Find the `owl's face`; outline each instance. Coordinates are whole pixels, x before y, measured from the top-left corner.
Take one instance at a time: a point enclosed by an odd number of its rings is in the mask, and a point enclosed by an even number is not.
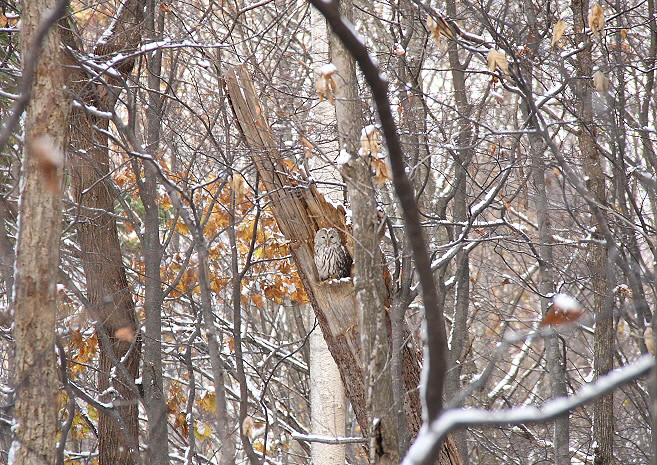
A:
[[[332,228],[330,229],[329,229],[327,234],[328,236],[328,243],[331,245],[340,244],[342,243],[341,238],[337,230],[336,230]]]
[[[343,244],[339,233],[336,229],[332,228],[320,228],[316,234],[315,239],[315,245],[330,245]]]
[[[329,231],[325,228],[320,228],[316,234],[315,239],[315,245],[326,245],[328,242],[328,237]]]

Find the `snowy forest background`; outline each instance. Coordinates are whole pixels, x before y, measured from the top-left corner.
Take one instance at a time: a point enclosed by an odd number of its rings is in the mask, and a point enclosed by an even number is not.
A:
[[[657,11],[654,1],[531,0],[341,1],[314,2],[321,12],[302,0],[101,1],[0,0],[0,463],[95,464],[331,464],[400,463],[483,464],[656,464],[657,452],[652,436],[657,383],[654,371],[652,318],[657,302],[657,181],[655,76],[657,59]],[[351,280],[319,283],[309,254],[316,229],[336,226],[355,261]],[[420,400],[426,403],[425,418],[434,421],[407,455],[420,427]],[[442,427],[451,433],[442,447],[422,449],[436,441]],[[306,216],[286,215],[282,205],[303,205]],[[350,22],[337,39],[323,17],[334,27]],[[249,104],[254,123],[245,123],[242,103]],[[393,119],[380,117],[388,104]],[[417,387],[423,365],[425,386]]]

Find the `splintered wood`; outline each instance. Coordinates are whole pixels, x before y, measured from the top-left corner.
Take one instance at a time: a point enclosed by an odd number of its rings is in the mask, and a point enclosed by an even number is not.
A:
[[[344,386],[358,422],[363,431],[369,431],[360,344],[360,335],[354,297],[354,288],[351,280],[319,281],[314,262],[313,242],[316,231],[323,227],[334,227],[343,233],[347,230],[344,210],[337,208],[326,201],[313,182],[292,174],[276,146],[275,140],[254,84],[244,64],[225,71],[224,85],[236,119],[248,147],[254,164],[270,199],[270,205],[281,231],[290,242],[290,251],[330,351],[338,366]],[[409,429],[416,435],[421,425],[421,409],[418,391],[420,376],[420,356],[417,350],[406,347],[403,357],[403,374],[405,389],[405,410]],[[450,436],[442,449],[439,463],[452,465],[462,463]],[[347,249],[354,247],[350,237],[346,237]]]

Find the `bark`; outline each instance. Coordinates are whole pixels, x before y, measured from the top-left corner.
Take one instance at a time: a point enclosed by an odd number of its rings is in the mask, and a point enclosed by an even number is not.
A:
[[[201,311],[208,344],[208,348],[215,389],[217,414],[216,418],[217,432],[221,448],[217,455],[217,461],[221,464],[235,464],[235,453],[234,442],[231,438],[231,427],[228,414],[225,391],[225,371],[221,353],[219,341],[223,341],[223,335],[217,329],[212,308],[212,299],[210,287],[208,258],[209,254],[205,237],[201,226],[197,223],[197,228],[194,234],[199,263],[199,284],[201,291]]]
[[[100,354],[99,389],[102,402],[112,402],[119,414],[121,421],[101,413],[99,417],[99,460],[101,465],[129,465],[139,462],[138,439],[138,408],[139,396],[134,381],[138,376],[141,345],[137,332],[138,324],[134,304],[123,264],[114,211],[115,192],[109,179],[110,165],[108,138],[95,127],[107,131],[110,125],[106,119],[96,117],[74,108],[70,118],[72,153],[70,173],[74,199],[78,205],[76,225],[82,263],[87,283],[87,297],[93,309],[91,317],[98,323],[101,334]],[[122,53],[127,56],[137,47],[141,40],[142,2],[135,0],[127,0],[123,6],[106,42],[95,49],[95,55],[104,56]],[[86,103],[104,111],[113,111],[119,89],[110,84],[98,85],[88,83],[88,76],[70,55],[69,62],[73,69],[69,75],[69,89]],[[134,59],[127,59],[116,67],[124,77],[130,73],[134,64]],[[71,47],[80,49],[70,29],[64,32],[64,41]],[[125,369],[114,369],[119,360]]]
[[[159,230],[160,224],[157,200],[157,169],[150,163],[144,163],[143,167],[144,177],[139,183],[139,194],[144,207],[144,230],[142,246],[145,271],[145,292],[144,299],[145,321],[145,332],[143,362],[144,405],[148,419],[148,440],[147,459],[150,464],[165,465],[169,464],[168,445],[167,409],[162,376],[162,322],[161,313],[163,301],[162,283],[160,270],[163,250],[160,240]],[[158,156],[163,102],[159,92],[162,63],[162,49],[157,49],[148,58],[148,99],[146,135],[148,153]],[[160,40],[164,28],[164,13],[154,1],[150,0],[147,5],[146,32],[153,41]],[[135,175],[139,180],[140,174],[138,169]]]
[[[313,183],[306,183],[291,174],[278,153],[266,116],[258,99],[258,94],[244,65],[226,71],[225,82],[232,107],[243,135],[252,152],[252,159],[271,200],[272,211],[282,232],[290,242],[290,251],[330,350],[339,368],[345,389],[361,429],[367,430],[369,423],[366,409],[364,379],[361,361],[360,343],[360,330],[356,313],[354,288],[351,282],[319,282],[313,258],[313,242],[316,229],[332,226],[344,232],[345,228],[344,211],[336,209],[321,196]],[[420,360],[416,351],[405,346],[403,357],[403,381],[409,392],[409,402],[405,404],[406,417],[415,437],[422,422],[419,399],[415,402],[420,375]],[[445,442],[439,459],[441,464],[457,464],[461,462],[451,437]],[[350,250],[354,247],[347,240],[347,245]]]
[[[312,434],[334,437],[345,437],[345,414],[346,410],[344,390],[337,365],[328,349],[322,333],[316,328],[310,336],[310,397],[312,428]],[[314,442],[311,446],[311,463],[321,465],[341,465],[345,463],[345,444],[325,444]]]
[[[331,35],[329,42],[332,62],[337,68],[338,82],[335,107],[339,146],[351,155],[351,160],[339,169],[346,183],[352,212],[354,269],[353,275],[356,309],[361,337],[362,363],[366,393],[366,409],[371,422],[365,431],[370,441],[370,463],[398,463],[401,458],[396,416],[390,406],[394,404],[392,385],[392,375],[389,364],[391,344],[389,332],[390,325],[386,300],[387,294],[384,279],[380,242],[381,230],[375,189],[372,178],[369,156],[359,156],[358,142],[363,122],[358,102],[358,93],[355,60],[336,36]],[[350,0],[342,0],[340,4],[340,14],[349,21],[353,21],[353,6]]]
[[[589,0],[573,0],[571,7],[573,12],[576,43],[589,44],[582,52],[578,53],[576,61],[577,77],[575,84],[579,129],[579,146],[581,160],[586,177],[586,186],[596,202],[603,205],[606,203],[605,177],[602,167],[603,159],[599,153],[596,143],[596,130],[592,101],[592,88],[591,84],[592,68],[591,40],[584,31],[589,11]],[[590,272],[591,286],[594,294],[593,309],[596,315],[596,324],[594,338],[594,371],[596,378],[605,374],[613,369],[614,337],[614,324],[608,303],[607,254],[599,220],[594,216],[592,220],[595,231],[588,251],[587,264]],[[613,464],[613,394],[609,394],[594,404],[593,436],[596,445],[594,465]]]
[[[248,414],[249,396],[248,382],[244,366],[243,342],[242,337],[242,309],[241,305],[242,287],[242,281],[251,261],[257,230],[259,218],[259,209],[254,222],[255,227],[247,260],[242,271],[239,270],[239,259],[236,235],[236,194],[232,191],[230,208],[231,214],[231,219],[228,231],[231,254],[231,273],[233,277],[232,295],[233,317],[233,335],[236,375],[240,390],[239,416],[240,436],[244,449],[249,460],[252,465],[257,465],[261,462],[255,452],[251,443],[251,439],[244,430],[244,422]]]
[[[9,296],[14,285],[14,263],[15,257],[14,244],[7,231],[5,224],[11,224],[15,222],[17,216],[15,210],[7,198],[0,198],[0,221],[3,225],[0,229],[0,278],[4,283],[4,288],[7,295]],[[6,316],[4,311],[0,313],[0,324],[9,325],[9,321],[5,324],[4,320]]]
[[[431,171],[431,159],[427,144],[426,110],[423,93],[422,70],[427,33],[424,25],[421,21],[420,11],[408,2],[400,2],[398,9],[401,35],[399,41],[406,53],[399,58],[398,73],[400,103],[402,111],[399,121],[401,142],[411,171],[410,179],[417,194],[419,206],[423,211],[432,213],[431,206],[435,192],[435,185]],[[413,265],[409,255],[410,245],[406,239],[404,232],[400,231],[397,241],[402,247],[395,255],[402,257],[400,265],[399,277],[392,282],[398,282],[397,289],[390,289],[393,299],[390,310],[391,328],[391,351],[390,362],[392,374],[393,403],[397,417],[400,456],[404,456],[412,440],[411,431],[407,424],[403,409],[404,401],[408,396],[408,391],[402,381],[402,360],[404,347],[408,340],[405,329],[405,317],[408,304],[411,300],[411,287],[413,283]]]
[[[457,45],[455,41],[449,41],[448,55],[453,86],[456,110],[461,117],[458,121],[457,148],[452,155],[456,160],[454,182],[455,186],[453,204],[453,219],[456,224],[467,222],[469,213],[466,186],[467,169],[474,154],[472,141],[473,135],[473,124],[468,120],[473,110],[472,105],[467,99],[466,77]],[[450,398],[458,394],[461,388],[461,372],[467,339],[467,321],[469,305],[470,283],[469,258],[468,252],[462,251],[457,255],[455,266],[456,290],[454,306],[453,322],[449,337],[450,347],[449,356],[449,369],[446,379],[446,397]],[[454,435],[460,453],[466,464],[468,455],[467,442],[467,431],[458,431]],[[447,0],[446,9],[448,17],[453,18],[457,17],[455,0]],[[464,227],[455,226],[453,232],[453,238],[459,237]]]
[[[65,93],[59,32],[53,27],[44,40],[41,55],[35,54],[34,43],[35,33],[48,10],[55,7],[55,0],[22,2],[21,27],[21,45],[24,70],[30,59],[36,61],[36,70],[32,87],[32,98],[28,105],[25,123],[25,143],[23,160],[15,270],[16,276],[14,292],[15,384],[14,439],[9,456],[9,462],[19,465],[53,464],[57,461],[56,448],[58,429],[59,389],[55,351],[56,295],[62,215],[62,202],[61,187],[63,172],[63,153],[69,107]]]
[[[338,437],[346,434],[346,413],[345,394],[338,366],[332,356],[321,328],[317,326],[310,337],[310,393],[312,433]],[[311,9],[312,50],[315,69],[330,59],[328,29],[323,16],[315,9]],[[346,448],[344,444],[333,444],[311,443],[312,463],[327,465],[340,465],[345,463]],[[319,103],[315,109],[317,120],[328,126],[335,122],[336,116],[334,109],[328,101]],[[350,84],[338,63],[333,63],[337,65],[338,92],[350,91]],[[340,145],[333,137],[321,147],[326,153],[339,153]]]
[[[532,115],[532,110],[524,104],[522,108],[524,118],[529,121],[528,127],[529,153],[531,160],[532,177],[539,238],[539,289],[541,297],[541,315],[546,316],[550,302],[549,296],[555,294],[555,267],[553,249],[553,232],[549,204],[549,198],[545,180],[546,172],[545,156],[547,147],[546,143],[540,135],[536,133],[537,124],[536,117]],[[565,352],[561,350],[558,337],[549,337],[545,339],[547,371],[552,397],[566,397],[568,393]],[[558,465],[567,465],[571,464],[569,443],[570,439],[570,422],[568,414],[555,419],[553,436],[554,452],[554,462]],[[536,39],[539,35],[535,8],[533,4],[525,8],[528,27],[526,42],[536,56],[539,52],[540,40]],[[533,62],[526,60],[521,68],[526,85],[525,94],[533,96]]]
[[[649,57],[646,61],[647,66],[645,95],[639,113],[639,119],[641,130],[640,134],[643,157],[651,163],[653,167],[657,164],[657,159],[652,139],[648,127],[649,115],[652,102],[654,98],[655,76],[655,63],[657,63],[657,19],[656,15],[657,11],[655,0],[648,0],[648,15],[650,27],[650,42]],[[651,372],[648,382],[650,393],[650,406],[652,433],[651,451],[652,465],[657,465],[657,366]],[[654,312],[650,323],[653,329],[653,336],[657,342],[657,328],[655,324]],[[655,206],[653,201],[653,210],[654,212]]]
[[[545,170],[544,156],[546,147],[540,136],[533,134],[529,137],[532,168],[532,178],[535,190],[535,199],[539,239],[539,265],[540,281],[539,288],[541,296],[541,312],[543,316],[547,313],[550,300],[548,296],[553,295],[555,291],[553,250],[553,237],[545,179]],[[567,397],[567,382],[566,363],[557,337],[549,337],[545,340],[548,375],[553,397]],[[554,444],[555,464],[560,465],[570,464],[569,439],[569,415],[565,415],[556,419],[554,427]]]

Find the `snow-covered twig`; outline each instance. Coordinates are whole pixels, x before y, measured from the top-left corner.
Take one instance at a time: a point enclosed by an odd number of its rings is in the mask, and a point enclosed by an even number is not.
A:
[[[427,465],[433,462],[437,448],[448,432],[458,427],[478,425],[514,425],[530,423],[541,423],[550,421],[599,398],[620,387],[648,373],[656,365],[653,357],[649,355],[644,355],[635,362],[613,371],[594,382],[583,385],[576,394],[569,397],[560,397],[547,402],[540,406],[525,406],[514,408],[491,411],[483,409],[452,409],[444,411],[442,415],[427,426],[423,426],[417,438],[401,465]]]
[[[364,443],[368,442],[368,438],[356,437],[338,437],[318,435],[310,435],[293,432],[291,435],[293,439],[300,441],[310,442],[314,442],[326,444],[341,444]]]

